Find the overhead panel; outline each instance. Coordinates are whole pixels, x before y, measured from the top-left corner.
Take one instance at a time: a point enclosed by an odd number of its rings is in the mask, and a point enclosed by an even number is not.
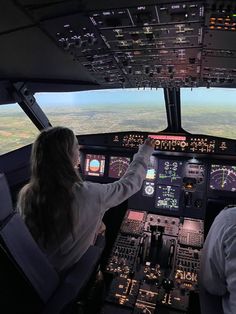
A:
[[[206,26],[203,46],[202,67],[202,73],[203,81],[206,82],[209,87],[222,85],[230,87],[236,80],[236,5],[235,1],[218,1],[208,0],[205,20]]]
[[[12,69],[19,69],[19,78],[24,75],[27,67],[28,79],[37,77],[41,70],[36,75],[31,69],[38,69],[37,58],[32,62],[31,50],[37,51],[38,44],[42,47],[43,55],[48,56],[45,60],[44,73],[46,78],[58,77],[56,73],[60,72],[59,79],[67,79],[77,80],[83,78],[99,88],[136,87],[149,87],[153,88],[164,87],[196,87],[200,86],[215,87],[236,87],[236,2],[232,0],[201,0],[197,1],[187,0],[160,0],[156,1],[148,0],[120,0],[116,2],[103,0],[90,0],[86,1],[70,0],[65,1],[47,0],[40,1],[18,0],[11,1],[0,10],[2,37],[8,34],[21,32],[20,37],[24,37],[22,42],[26,42],[24,55],[19,55],[23,61],[21,65],[17,63],[19,58],[12,56],[12,64],[7,71],[2,65],[1,70],[2,76],[7,77],[12,76]],[[20,47],[14,41],[4,44],[13,48],[7,51],[14,51]],[[36,30],[33,40],[25,35],[28,28]],[[14,18],[7,25],[7,18],[11,11]],[[45,34],[43,41],[36,34],[40,31]],[[48,35],[51,40],[51,45],[44,45],[48,40]],[[0,54],[5,54],[6,49],[2,43],[3,50]],[[69,70],[72,63],[73,71]],[[52,65],[57,67],[52,70]]]
[[[200,84],[200,67],[202,43],[203,7],[202,1],[197,3],[187,1],[173,4],[168,4],[147,5],[98,10],[94,10],[81,14],[75,14],[48,20],[41,23],[42,26],[58,44],[62,48],[75,60],[79,62],[91,73],[98,83],[108,87],[143,87],[196,86]]]
[[[89,18],[79,13],[46,21],[42,23],[43,28],[50,34],[61,48],[70,55],[73,60],[81,63],[99,84],[106,85],[116,85],[120,87],[125,81],[126,79],[122,70],[118,64],[110,50],[105,43],[98,30],[93,24]]]

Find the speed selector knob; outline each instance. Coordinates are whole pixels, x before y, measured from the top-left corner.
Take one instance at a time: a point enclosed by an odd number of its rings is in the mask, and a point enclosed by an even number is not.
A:
[[[187,146],[187,143],[185,141],[181,141],[180,144],[181,147],[183,148]]]

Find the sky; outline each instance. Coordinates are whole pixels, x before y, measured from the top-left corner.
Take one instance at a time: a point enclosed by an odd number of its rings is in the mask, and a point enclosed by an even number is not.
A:
[[[143,90],[131,89],[116,89],[112,90],[107,90],[87,91],[79,92],[57,93],[39,93],[35,95],[38,102],[43,105],[51,105],[55,104],[58,105],[68,103],[79,104],[83,105],[90,104],[96,105],[94,104],[102,105],[107,104],[111,105],[128,104],[147,104],[151,105],[158,104],[164,104],[164,98],[163,89],[153,90],[147,89]],[[205,88],[193,88],[192,90],[189,88],[182,88],[181,93],[182,105],[221,105],[227,103],[227,105],[236,105],[236,89],[212,88],[209,89]]]
[[[43,106],[62,105],[107,105],[111,106],[116,105],[147,105],[151,106],[156,104],[164,106],[164,96],[163,89],[154,90],[146,89],[115,89],[111,90],[97,90],[76,92],[58,93],[38,93],[34,95],[38,103]],[[226,106],[236,106],[236,89],[212,88],[207,89],[207,88],[200,87],[198,88],[181,88],[181,102],[182,106],[186,105],[197,106],[201,105],[206,106],[218,106],[222,105]],[[5,105],[5,109],[9,109],[10,105],[8,108]]]
[[[39,104],[48,105],[54,105],[52,104],[61,105],[65,105],[65,103],[70,103],[84,105],[88,104],[99,105],[109,104],[110,105],[129,104],[133,105],[146,104],[153,105],[157,103],[164,103],[164,97],[162,89],[156,90],[144,89],[146,90],[128,89],[115,89],[113,90],[107,90],[85,91],[79,92],[57,93],[39,93],[35,95],[36,99]]]
[[[224,88],[211,88],[207,89],[202,87],[203,88],[193,88],[192,90],[189,88],[182,88],[181,91],[181,101],[182,105],[197,105],[195,106],[204,105],[223,105],[232,106],[232,105],[236,106],[236,89]]]

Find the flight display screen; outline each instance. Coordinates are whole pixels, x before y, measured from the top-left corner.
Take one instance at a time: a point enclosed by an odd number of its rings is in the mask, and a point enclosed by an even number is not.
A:
[[[115,156],[111,156],[109,162],[109,167],[108,176],[111,178],[119,178],[123,176],[127,169],[130,163],[130,159],[129,157]]]
[[[106,156],[102,155],[86,154],[85,160],[85,164],[84,173],[86,175],[92,176],[96,176],[100,177],[104,175],[105,163],[105,157]]]
[[[225,191],[236,192],[236,166],[226,165],[213,164],[211,165],[210,176],[210,189],[215,190],[220,190]]]
[[[182,183],[182,173],[183,163],[182,161],[172,160],[164,160],[160,159],[158,162],[158,183],[163,184],[169,185],[171,184],[178,185]]]
[[[158,208],[165,209],[173,211],[177,211],[179,208],[179,203],[180,187],[167,185],[157,185],[156,188],[156,194],[155,207]]]
[[[157,161],[155,157],[153,156],[151,156],[148,164],[148,167],[146,175],[146,180],[153,181],[154,181],[156,177]]]

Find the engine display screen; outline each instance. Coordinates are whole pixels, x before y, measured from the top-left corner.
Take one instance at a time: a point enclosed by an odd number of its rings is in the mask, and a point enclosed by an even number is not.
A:
[[[106,156],[102,155],[86,154],[85,161],[84,175],[94,176],[98,176],[100,177],[104,175],[105,163],[105,157]]]
[[[170,160],[161,160],[161,158],[158,162],[158,183],[163,184],[169,185],[171,184],[178,185],[182,183],[182,173],[183,163],[182,161]]]
[[[226,165],[213,164],[211,165],[210,178],[210,189],[214,190],[218,190],[236,192],[236,166]]]
[[[158,208],[166,209],[174,211],[177,211],[179,208],[179,201],[180,191],[180,187],[167,185],[157,185],[156,188],[156,194],[155,207]]]
[[[109,171],[108,176],[112,178],[119,178],[123,176],[127,169],[130,163],[130,158],[128,157],[112,156],[110,157],[109,166]]]

